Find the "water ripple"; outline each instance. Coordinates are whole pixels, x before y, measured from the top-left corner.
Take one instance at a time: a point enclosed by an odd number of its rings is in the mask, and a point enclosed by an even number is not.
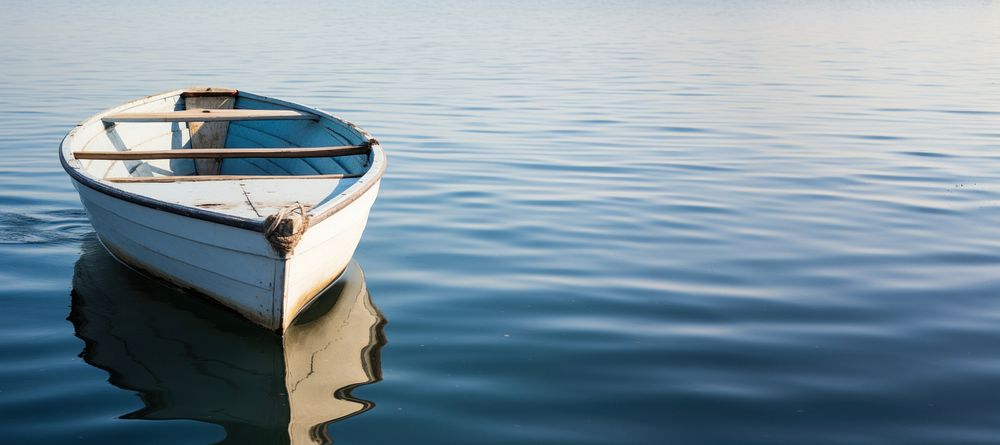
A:
[[[0,244],[23,245],[58,245],[72,243],[78,243],[84,235],[93,231],[83,209],[65,209],[38,212],[30,214],[7,212],[0,212]]]

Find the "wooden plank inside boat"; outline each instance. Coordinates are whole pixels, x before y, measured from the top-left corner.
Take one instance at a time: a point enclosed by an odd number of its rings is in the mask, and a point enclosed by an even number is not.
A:
[[[194,122],[188,122],[191,148],[196,149],[225,146],[229,123],[228,121],[210,122]],[[187,110],[224,109],[233,109],[236,97],[227,95],[198,95],[185,97],[185,106]],[[221,170],[221,159],[214,158],[210,159],[195,159],[195,170],[200,175],[218,175]]]
[[[185,98],[195,97],[216,96],[230,96],[234,97],[238,95],[238,90],[221,88],[205,87],[194,87],[186,90],[180,95]]]
[[[234,158],[291,158],[330,157],[366,154],[370,152],[370,147],[366,145],[356,146],[307,147],[299,148],[270,148],[266,149],[250,148],[194,149],[160,150],[130,151],[73,151],[74,157],[79,160],[141,160],[164,159],[211,159]]]
[[[110,114],[101,118],[105,123],[142,122],[201,122],[245,120],[318,120],[318,115],[296,110],[251,110],[243,109],[221,110],[206,110],[191,110],[167,112],[133,113],[122,113]]]
[[[363,176],[364,172],[355,174],[330,174],[308,175],[193,175],[189,176],[185,175],[149,177],[132,177],[106,178],[103,180],[114,183],[171,183],[182,182],[215,181],[258,180],[295,179],[336,179],[357,178]]]

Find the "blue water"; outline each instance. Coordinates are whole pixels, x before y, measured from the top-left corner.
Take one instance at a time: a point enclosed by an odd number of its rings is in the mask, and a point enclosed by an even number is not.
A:
[[[385,318],[377,379],[353,388],[351,396],[374,404],[368,410],[318,425],[335,443],[649,443],[996,443],[1000,434],[1000,30],[1000,7],[990,2],[846,1],[356,2],[14,2],[4,6],[0,53],[0,443],[205,444],[248,437],[280,443],[283,422],[246,419],[232,431],[157,391],[193,391],[216,375],[192,359],[168,359],[142,334],[117,332],[126,315],[93,336],[77,314],[104,297],[171,308],[150,322],[202,328],[171,330],[187,344],[218,338],[218,350],[281,354],[281,347],[242,332],[239,324],[127,272],[108,265],[57,157],[56,146],[73,124],[105,108],[148,94],[197,84],[236,88],[317,106],[357,123],[381,140],[389,155],[389,169],[357,255],[372,301]],[[280,388],[247,386],[256,401],[213,399],[225,410],[285,403]],[[137,367],[155,376],[175,376],[173,367],[196,370],[187,388],[168,379],[142,386],[126,382]],[[167,359],[154,363],[111,347],[116,340]],[[227,367],[248,357],[232,352],[217,359]],[[156,407],[170,411],[170,421],[148,413]],[[282,380],[279,367],[259,377]]]

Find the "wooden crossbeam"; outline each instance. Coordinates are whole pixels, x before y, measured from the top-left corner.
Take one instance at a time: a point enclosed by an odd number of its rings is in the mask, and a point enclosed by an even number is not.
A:
[[[126,122],[201,122],[224,121],[273,120],[318,120],[319,116],[311,113],[295,110],[260,110],[238,109],[194,109],[190,110],[167,112],[133,113],[122,113],[112,114],[102,117],[102,121],[107,123]]]
[[[164,183],[187,182],[212,181],[255,180],[292,179],[332,179],[355,178],[361,177],[365,173],[358,173],[356,174],[330,174],[308,175],[275,175],[271,176],[263,175],[189,175],[146,177],[128,177],[104,178],[105,181],[116,183]]]
[[[190,88],[183,92],[181,95],[186,98],[193,97],[204,97],[227,96],[236,97],[239,90],[231,89],[214,88],[198,87]]]
[[[233,158],[298,158],[343,156],[365,154],[369,153],[370,149],[369,145],[357,145],[355,146],[305,147],[297,148],[240,148],[186,149],[135,151],[73,151],[74,158],[81,160],[142,160],[165,159],[210,159]]]

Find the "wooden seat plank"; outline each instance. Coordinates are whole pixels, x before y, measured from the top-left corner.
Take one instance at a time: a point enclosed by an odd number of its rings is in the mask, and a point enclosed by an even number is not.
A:
[[[105,178],[102,180],[114,183],[166,183],[206,181],[263,180],[286,179],[334,179],[357,178],[363,176],[364,172],[355,174],[330,174],[308,175],[194,175],[161,176],[153,177],[121,177]]]
[[[181,94],[184,98],[197,97],[206,97],[227,96],[236,97],[239,91],[234,89],[229,89],[206,87],[196,87],[188,89]]]
[[[307,112],[295,110],[259,110],[237,109],[193,109],[181,111],[138,113],[122,113],[110,114],[102,117],[102,121],[109,123],[132,122],[201,122],[224,121],[273,120],[318,120],[318,116]]]
[[[366,145],[349,146],[311,147],[281,148],[229,148],[195,149],[154,150],[138,151],[73,151],[74,158],[81,160],[142,160],[165,159],[210,159],[233,158],[296,158],[344,156],[366,154],[370,152],[370,147]]]

